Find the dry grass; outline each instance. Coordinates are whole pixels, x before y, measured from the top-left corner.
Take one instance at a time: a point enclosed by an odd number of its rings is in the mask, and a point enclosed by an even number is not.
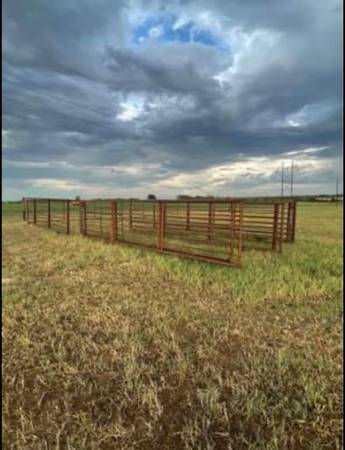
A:
[[[342,351],[341,347],[342,315],[341,210],[327,205],[300,208],[298,241],[281,255],[255,253],[247,254],[243,269],[228,269],[139,251],[120,246],[110,246],[76,236],[66,237],[14,221],[5,221],[3,225],[3,420],[4,449],[151,449],[328,449],[341,449]],[[328,222],[327,215],[331,207],[336,211],[334,220]]]

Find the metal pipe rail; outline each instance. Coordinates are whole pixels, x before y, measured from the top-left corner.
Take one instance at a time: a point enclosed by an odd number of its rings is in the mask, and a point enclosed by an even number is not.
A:
[[[282,252],[283,242],[293,242],[295,238],[296,212],[296,203],[291,201],[272,203],[248,203],[237,200],[168,200],[102,199],[74,201],[69,199],[23,198],[23,219],[29,223],[50,228],[63,233],[79,232],[83,235],[104,240],[110,243],[123,243],[151,249],[163,253],[167,253],[237,267],[241,265],[242,252],[250,249]]]

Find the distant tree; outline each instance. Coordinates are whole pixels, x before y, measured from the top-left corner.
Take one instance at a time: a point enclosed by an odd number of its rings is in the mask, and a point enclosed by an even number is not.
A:
[[[177,195],[177,200],[185,200],[192,199],[193,197],[189,195]]]
[[[156,200],[156,196],[153,194],[148,194],[147,199],[150,200]]]
[[[80,200],[80,196],[78,194],[75,198],[76,201],[79,201]]]

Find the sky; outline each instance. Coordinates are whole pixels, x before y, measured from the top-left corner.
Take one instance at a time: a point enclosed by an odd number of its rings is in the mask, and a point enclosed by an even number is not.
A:
[[[24,196],[85,198],[124,197],[146,198],[149,193],[161,198],[174,198],[178,195],[251,196],[280,194],[282,163],[288,182],[290,164],[294,161],[294,193],[301,194],[335,193],[336,178],[342,183],[342,5],[339,0],[144,0],[5,0],[3,4],[2,137],[3,200],[16,200]]]

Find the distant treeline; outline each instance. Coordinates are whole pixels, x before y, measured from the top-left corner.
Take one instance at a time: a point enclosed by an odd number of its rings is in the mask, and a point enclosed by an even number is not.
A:
[[[225,200],[240,199],[246,201],[277,201],[282,200],[280,196],[243,197],[217,196],[199,196],[183,195],[179,195],[175,198],[178,200],[209,200],[213,199],[222,200],[227,201]],[[334,196],[336,195],[298,195],[293,197],[293,199],[300,202],[330,202],[343,201],[343,195]],[[15,204],[22,203],[22,200],[13,200],[11,201],[2,201],[2,203],[11,204]],[[159,197],[151,195],[146,198],[152,199],[155,198],[159,199]],[[286,200],[290,198],[288,195],[283,198]],[[136,198],[132,198],[132,200],[141,200]],[[75,200],[80,200],[79,196]],[[101,198],[98,200],[102,200]]]
[[[183,195],[179,195],[175,198],[178,200],[199,200],[206,199],[229,200],[238,198],[245,201],[274,201],[274,200],[278,201],[282,199],[280,196],[244,197],[235,197],[207,196],[197,196]],[[334,196],[336,195],[300,195],[291,197],[296,201],[303,202],[324,202],[326,201],[331,202],[342,201],[343,199],[342,195]],[[288,195],[283,198],[286,200],[290,198]]]

